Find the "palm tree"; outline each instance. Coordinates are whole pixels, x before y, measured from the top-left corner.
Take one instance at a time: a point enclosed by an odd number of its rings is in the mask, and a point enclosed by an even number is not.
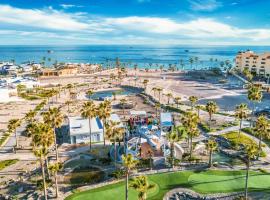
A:
[[[109,121],[106,125],[106,134],[107,138],[114,140],[114,162],[116,167],[116,161],[117,157],[116,152],[117,151],[116,146],[116,140],[119,136],[120,132],[119,134],[119,124],[121,123],[117,122]]]
[[[111,114],[111,102],[108,100],[103,101],[105,102],[100,103],[98,109],[96,110],[98,110],[97,114],[100,120],[102,120],[103,124],[102,129],[103,127],[103,133],[104,147],[105,145],[105,126],[107,118],[109,118]]]
[[[161,99],[161,93],[163,90],[163,88],[159,87],[155,90],[158,92],[159,96],[159,103]]]
[[[191,57],[190,56],[189,61],[191,68],[192,69],[194,61],[195,60]]]
[[[125,106],[127,102],[127,99],[123,98],[124,99],[120,99],[120,104],[123,111],[123,115],[124,114]]]
[[[34,129],[33,136],[32,144],[34,151],[35,156],[39,158],[40,164],[42,171],[43,184],[44,194],[44,198],[47,200],[46,181],[45,173],[44,168],[44,161],[47,160],[47,156],[49,152],[48,149],[52,146],[54,139],[54,133],[50,125],[43,123],[37,123]]]
[[[92,89],[89,89],[86,93],[89,98],[91,98],[91,97],[94,93]]]
[[[242,127],[242,121],[248,117],[248,108],[246,104],[243,103],[237,106],[236,107],[235,113],[235,117],[240,120],[240,125],[239,130],[238,139],[240,139],[240,134]]]
[[[58,170],[59,172],[62,168],[64,166],[60,163],[57,163],[56,161],[56,163],[49,165],[49,169],[52,174],[53,174],[55,183],[56,191],[56,198],[58,198],[59,189],[58,188]]]
[[[71,100],[67,100],[65,103],[68,107],[68,114],[70,111],[70,104],[72,104],[72,101]]]
[[[206,147],[209,152],[209,168],[213,167],[212,166],[212,156],[213,152],[217,150],[218,148],[218,143],[213,139],[209,139],[206,145]]]
[[[36,112],[32,110],[30,110],[27,114],[26,112],[25,119],[28,123],[32,123],[34,120],[34,118],[36,114]]]
[[[146,200],[147,196],[147,191],[155,187],[155,185],[153,184],[149,184],[149,183],[146,176],[139,176],[131,180],[131,184],[130,182],[129,187],[133,188],[134,189],[138,192],[138,200]]]
[[[192,156],[192,149],[193,151],[192,145],[192,141],[193,137],[195,137],[199,135],[199,131],[197,125],[198,127],[199,119],[199,118],[197,114],[193,112],[186,112],[181,119],[183,126],[185,129],[189,138],[190,146],[190,159]]]
[[[211,130],[210,123],[212,120],[213,113],[214,115],[218,110],[218,104],[217,106],[216,102],[212,101],[208,101],[210,102],[207,102],[206,107],[206,111],[208,112],[209,116],[209,126]]]
[[[155,103],[156,113],[156,117],[158,117],[158,110],[160,110],[161,106],[161,104],[159,103]]]
[[[169,106],[170,102],[170,99],[174,97],[173,96],[172,93],[167,93],[166,95],[168,99],[167,105],[168,104]]]
[[[17,129],[21,124],[21,120],[19,119],[11,119],[10,121],[9,119],[8,125],[8,129],[10,132],[14,131],[16,140],[16,147],[17,149],[19,145],[17,133]]]
[[[201,105],[196,105],[195,108],[196,108],[198,117],[200,118],[200,110],[204,107]]]
[[[154,93],[154,96],[156,96],[156,93],[157,89],[158,88],[154,87],[151,89]]]
[[[48,149],[46,148],[36,148],[34,151],[34,155],[39,158],[40,165],[42,172],[43,187],[44,199],[47,200],[47,188],[45,172],[44,168],[44,164],[45,158],[48,154]]]
[[[171,166],[172,164],[172,168],[174,168],[174,146],[175,142],[176,142],[180,141],[180,137],[177,131],[173,130],[173,131],[167,134],[166,137],[170,144],[170,154],[172,161]]]
[[[195,104],[198,100],[198,97],[194,96],[190,96],[189,99],[189,100],[191,104],[192,109],[193,109]]]
[[[258,157],[259,157],[262,151],[262,146],[261,148],[262,144],[261,146],[262,140],[264,138],[269,138],[270,136],[270,122],[265,116],[261,115],[262,116],[259,116],[256,122],[255,129],[255,133],[259,138],[259,146]]]
[[[147,85],[149,82],[148,78],[147,80],[146,78],[143,82],[145,93],[146,91]]]
[[[94,101],[87,101],[89,102],[85,102],[82,107],[81,112],[81,116],[84,118],[88,118],[89,122],[89,132],[90,152],[92,149],[92,134],[91,119],[92,119],[97,116],[97,109],[94,103],[92,102]]]
[[[178,109],[181,99],[181,97],[175,97],[174,100],[177,106]]]
[[[125,191],[126,189],[125,194],[125,200],[128,200],[128,187],[129,175],[132,169],[134,169],[138,163],[138,160],[135,160],[131,154],[127,154],[122,156],[123,164],[126,170],[126,184]]]
[[[199,59],[198,57],[194,57],[194,61],[196,66],[196,70],[198,65]]]
[[[56,153],[56,159],[58,163],[59,161],[58,148],[57,144],[56,129],[56,128],[60,128],[62,126],[64,119],[62,114],[60,110],[60,108],[58,108],[54,107],[56,108],[51,108],[46,112],[43,115],[44,122],[48,124],[53,128],[54,136],[54,142]]]
[[[256,145],[255,144],[253,145],[247,145],[245,149],[246,167],[246,173],[245,190],[245,199],[247,200],[248,198],[248,184],[249,172],[250,164],[251,160],[255,158],[258,153],[258,150]]]
[[[252,84],[249,89],[248,92],[248,98],[253,104],[252,113],[253,117],[255,113],[254,114],[255,108],[255,103],[260,102],[263,96],[262,92],[260,87]],[[252,120],[251,121],[252,123]]]

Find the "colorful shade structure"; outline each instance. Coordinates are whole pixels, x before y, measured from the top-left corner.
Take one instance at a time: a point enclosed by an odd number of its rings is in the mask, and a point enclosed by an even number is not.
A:
[[[161,113],[160,116],[160,123],[161,127],[169,127],[173,126],[172,114],[170,113]]]

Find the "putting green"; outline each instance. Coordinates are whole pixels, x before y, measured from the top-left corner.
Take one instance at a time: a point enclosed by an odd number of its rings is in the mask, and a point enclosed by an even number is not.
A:
[[[204,193],[212,193],[233,192],[240,191],[244,190],[245,180],[245,171],[221,171],[212,170],[208,171],[204,171],[200,172],[188,171],[169,173],[157,174],[148,176],[150,182],[156,185],[156,187],[148,192],[148,200],[158,200],[162,199],[165,194],[172,189],[176,188],[181,187],[189,188],[197,192]],[[118,200],[124,199],[125,189],[124,181],[119,183],[110,185],[95,189],[73,194],[65,200]],[[250,192],[252,190],[270,192],[270,174],[266,174],[258,172],[250,172],[249,185]],[[129,200],[137,200],[137,193],[134,189],[129,189]]]

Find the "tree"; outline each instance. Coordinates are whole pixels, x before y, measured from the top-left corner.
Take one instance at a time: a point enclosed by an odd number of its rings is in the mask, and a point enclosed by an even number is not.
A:
[[[156,115],[157,118],[158,116],[158,110],[160,110],[161,106],[161,104],[159,103],[155,103]]]
[[[104,147],[105,145],[105,126],[107,118],[109,118],[111,114],[111,102],[108,100],[103,101],[105,102],[100,103],[98,109],[96,110],[98,110],[97,114],[100,120],[102,120],[103,124],[102,129],[103,127],[103,133]]]
[[[25,119],[28,123],[32,123],[34,120],[35,114],[36,116],[36,111],[30,110],[27,114],[26,112]]]
[[[198,117],[200,118],[200,110],[203,108],[202,105],[196,105],[195,108],[196,108]]]
[[[193,109],[195,104],[198,100],[198,97],[194,96],[190,96],[189,99],[189,100],[191,104],[192,109]]]
[[[245,155],[246,169],[246,173],[245,190],[245,199],[247,200],[248,198],[248,184],[249,174],[250,164],[251,160],[255,158],[258,153],[258,150],[256,145],[254,144],[252,145],[247,145],[245,149]]]
[[[240,125],[239,130],[238,139],[240,139],[240,134],[242,127],[242,121],[248,117],[248,110],[249,112],[247,105],[243,103],[237,106],[236,107],[235,113],[235,117],[240,120]]]
[[[58,171],[60,171],[63,167],[64,166],[60,163],[56,162],[56,163],[49,165],[49,169],[52,174],[53,174],[55,183],[56,193],[56,197],[57,199],[59,195],[58,192],[59,194],[58,183]]]
[[[55,108],[50,108],[47,112],[43,113],[43,118],[44,122],[48,124],[53,128],[54,136],[54,142],[56,154],[56,159],[58,163],[59,161],[58,148],[57,144],[56,129],[56,128],[60,128],[62,126],[63,122],[64,119],[62,114],[59,108],[53,107]]]
[[[193,67],[194,59],[191,57],[189,58],[189,62],[192,70]]]
[[[72,104],[72,101],[71,100],[67,100],[65,103],[68,107],[68,114],[70,111],[70,104]]]
[[[123,111],[123,115],[124,114],[125,106],[127,102],[127,99],[123,98],[124,99],[120,99],[120,105]]]
[[[34,151],[34,155],[39,158],[40,164],[42,170],[43,186],[44,194],[44,198],[47,200],[46,180],[44,166],[44,161],[47,160],[47,156],[49,152],[48,149],[52,146],[54,139],[54,134],[52,129],[50,125],[43,123],[37,123],[34,129],[33,133],[33,137],[32,144]]]
[[[166,95],[168,99],[167,105],[168,104],[169,106],[170,102],[170,99],[174,97],[173,96],[172,93],[167,93]]]
[[[149,184],[149,183],[146,176],[139,176],[131,180],[131,184],[130,182],[129,187],[133,188],[134,189],[138,192],[138,200],[146,200],[147,196],[147,191],[155,187],[155,185],[153,184]]]
[[[161,93],[163,90],[164,89],[160,87],[155,90],[158,92],[159,96],[159,103],[161,100]]]
[[[192,151],[193,149],[192,144],[193,146],[192,141],[193,137],[195,137],[199,135],[199,131],[197,125],[198,127],[199,118],[197,114],[193,112],[186,112],[181,119],[183,126],[184,127],[189,138],[190,146],[190,159],[192,156]]]
[[[157,89],[158,88],[154,87],[151,89],[154,93],[154,96],[156,96]]]
[[[174,100],[177,106],[178,109],[181,99],[181,97],[175,97]]]
[[[170,154],[172,161],[171,166],[172,164],[172,168],[174,168],[174,146],[175,142],[176,142],[180,141],[180,137],[177,131],[173,130],[173,131],[167,134],[166,137],[170,144]]]
[[[209,120],[211,123],[212,119],[213,114],[215,114],[218,110],[218,104],[217,106],[216,102],[212,101],[208,101],[210,102],[207,102],[206,107],[206,111],[208,112],[209,116]]]
[[[14,130],[16,142],[16,148],[18,148],[19,144],[18,140],[17,129],[21,124],[21,120],[19,119],[11,119],[10,121],[9,119],[8,126],[8,130],[11,132],[13,132]]]
[[[89,132],[90,152],[92,149],[92,134],[91,119],[92,119],[97,116],[97,109],[94,103],[92,102],[94,101],[89,101],[84,103],[80,112],[81,112],[81,116],[84,118],[88,118],[89,122]]]
[[[86,93],[89,98],[91,98],[91,97],[94,93],[92,89],[89,89]]]
[[[209,152],[209,168],[213,167],[212,166],[212,156],[213,152],[217,150],[218,146],[218,143],[213,139],[209,139],[206,145],[206,147]]]
[[[128,155],[123,155],[122,157],[123,163],[123,167],[124,165],[126,172],[125,172],[126,177],[125,198],[127,200],[128,200],[128,189],[129,175],[132,169],[134,169],[138,163],[138,160],[135,160],[131,154],[126,154]]]
[[[255,133],[259,138],[259,149],[257,158],[258,157],[259,157],[262,151],[262,146],[261,148],[262,144],[261,146],[262,140],[264,138],[269,138],[270,136],[270,122],[265,116],[261,115],[262,116],[259,116],[256,122],[255,129]]]
[[[254,114],[255,110],[255,103],[260,102],[263,96],[260,86],[257,86],[252,84],[248,90],[248,98],[253,104],[252,113],[253,117],[255,113]],[[252,120],[251,121],[252,123]]]
[[[149,82],[148,78],[147,80],[146,78],[143,82],[145,93],[146,91],[147,85]]]
[[[106,125],[106,134],[107,138],[111,139],[109,140],[114,140],[114,162],[116,166],[117,155],[116,157],[116,149],[117,151],[116,144],[116,140],[118,136],[119,138],[119,124],[121,123],[117,122],[109,121]]]

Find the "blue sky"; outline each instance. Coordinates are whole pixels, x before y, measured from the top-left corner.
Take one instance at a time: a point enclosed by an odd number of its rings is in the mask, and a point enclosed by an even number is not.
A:
[[[64,0],[0,0],[0,44],[4,45],[9,44],[124,44],[133,45],[138,44],[163,45],[270,45],[270,0],[264,0],[157,0]]]

